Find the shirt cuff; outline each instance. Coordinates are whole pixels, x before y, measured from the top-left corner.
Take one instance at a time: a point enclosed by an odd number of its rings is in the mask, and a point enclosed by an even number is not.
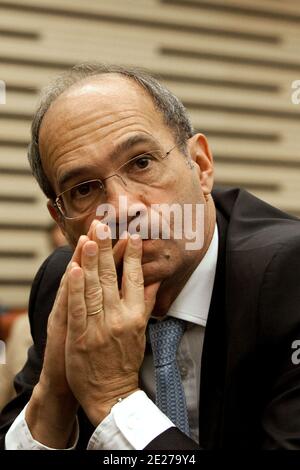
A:
[[[22,411],[17,417],[9,429],[6,435],[5,440],[5,449],[8,450],[61,450],[63,449],[56,449],[48,447],[40,443],[33,438],[25,419],[26,405]],[[73,432],[74,438],[73,440],[74,442],[72,446],[64,450],[74,450],[78,442],[79,436],[79,429],[78,420],[76,416],[75,430]]]
[[[98,426],[94,432],[89,442],[87,449],[90,450],[142,450],[154,439],[159,435],[174,425],[147,396],[143,391],[137,391],[127,397],[113,406],[110,413]]]

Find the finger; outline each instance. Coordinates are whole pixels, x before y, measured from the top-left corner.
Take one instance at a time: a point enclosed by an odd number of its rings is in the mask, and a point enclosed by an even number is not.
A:
[[[119,304],[120,300],[117,278],[116,268],[113,256],[111,234],[110,228],[104,224],[98,222],[97,229],[97,236],[99,240],[99,277],[103,295],[103,302],[104,310],[108,312],[113,309]]]
[[[113,255],[117,269],[121,264],[122,266],[122,262],[127,244],[129,239],[129,233],[127,232],[124,234],[125,238],[123,239],[119,239],[113,247]]]
[[[67,322],[67,317],[68,295],[68,283],[66,274],[67,274],[74,262],[80,264],[81,251],[84,244],[88,239],[88,237],[83,235],[79,239],[76,247],[72,257],[68,264],[65,272],[61,279],[59,287],[49,319],[50,321],[54,320],[57,325],[65,325]]]
[[[77,266],[71,268],[68,274],[68,335],[71,340],[76,339],[84,333],[86,328],[86,309],[84,291],[84,275],[83,271],[81,267],[77,265]]]
[[[70,264],[73,262],[75,262],[79,264],[80,266],[81,260],[81,253],[83,245],[89,240],[89,237],[86,235],[81,235],[78,241],[74,252],[69,264]]]
[[[81,258],[81,251],[83,246],[86,241],[88,241],[88,237],[84,235],[79,238],[79,239],[76,247],[71,259],[68,264],[66,270],[61,279],[58,291],[57,290],[57,295],[54,304],[55,307],[55,304],[61,294],[62,287],[66,284],[67,284],[66,277],[66,273],[71,267],[74,262],[78,264],[80,264]]]
[[[123,273],[123,260],[126,248],[129,239],[129,235],[128,231],[123,233],[124,238],[117,241],[117,242],[113,247],[113,255],[116,267],[118,281],[118,285],[119,291],[121,290]]]
[[[55,323],[61,325],[67,323],[67,315],[68,293],[68,289],[67,274],[70,269],[72,265],[72,262],[70,262],[67,267],[66,271],[63,275],[61,279],[60,283],[54,303],[52,309],[50,316],[54,319]]]
[[[102,307],[102,291],[101,286],[99,281],[98,268],[98,245],[93,241],[89,241],[84,244],[82,250],[81,265],[84,273],[85,283],[85,296],[87,315],[98,310]],[[87,318],[94,322],[93,316]]]
[[[62,293],[65,287],[66,281],[66,277],[65,273],[64,273],[61,279],[60,283],[56,296],[52,309],[53,310],[55,309],[62,296]]]
[[[146,314],[148,318],[150,317],[154,307],[158,290],[161,284],[161,282],[160,281],[153,284],[146,286],[144,290],[144,299],[146,310]]]
[[[87,235],[88,238],[93,239],[93,235],[95,231],[95,228],[99,221],[98,219],[94,219],[91,224],[89,229]],[[94,241],[96,241],[95,239]]]
[[[121,238],[117,241],[113,247],[113,255],[115,263],[117,269],[117,271],[122,264],[122,261],[128,240],[129,236],[129,233],[125,230],[122,234],[122,238]],[[88,233],[90,237],[90,239],[95,241],[98,245],[100,248],[100,245],[101,241],[97,235],[97,227],[99,223],[99,221],[98,220],[94,220],[92,224]]]
[[[142,240],[138,234],[131,235],[125,251],[123,266],[122,291],[122,295],[126,305],[130,308],[136,307],[137,305],[142,306],[144,305],[144,280],[141,263],[142,255]]]
[[[48,326],[52,321],[58,326],[66,325],[67,321],[67,303],[68,295],[67,297],[68,289],[66,279],[64,274],[62,278],[51,312],[48,318]]]

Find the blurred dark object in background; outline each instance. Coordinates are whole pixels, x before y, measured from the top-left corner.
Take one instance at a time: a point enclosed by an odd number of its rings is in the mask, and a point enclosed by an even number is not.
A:
[[[1,306],[0,309],[0,339],[4,341],[9,337],[10,331],[14,322],[19,316],[24,314],[27,313],[27,309],[4,309],[6,308]]]
[[[53,250],[61,246],[67,245],[68,243],[61,230],[59,226],[54,222],[50,224],[48,229],[49,239],[50,246]]]

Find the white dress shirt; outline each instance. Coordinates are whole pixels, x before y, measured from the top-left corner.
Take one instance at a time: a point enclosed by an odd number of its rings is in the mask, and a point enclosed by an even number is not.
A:
[[[186,397],[191,436],[198,443],[199,429],[198,419],[199,415],[199,400],[201,363],[204,335],[214,282],[218,252],[218,233],[216,225],[211,243],[204,257],[190,277],[183,289],[170,307],[167,315],[187,321],[187,328],[180,343],[177,354],[177,360]],[[142,449],[157,436],[174,425],[167,416],[162,413],[155,404],[155,379],[151,348],[147,348],[140,374],[141,387],[143,391],[138,391],[113,406],[109,415],[98,425],[91,438],[87,450],[123,450]],[[34,440],[27,425],[25,418],[26,406],[11,426],[6,436],[5,445],[7,450],[21,449],[36,450],[50,450],[48,447]],[[75,441],[70,450],[75,449],[78,439],[78,429],[77,429]]]

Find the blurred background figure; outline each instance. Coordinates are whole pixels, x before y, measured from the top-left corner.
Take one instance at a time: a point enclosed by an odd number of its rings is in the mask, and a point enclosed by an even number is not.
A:
[[[57,248],[61,246],[67,245],[68,243],[61,230],[59,226],[54,222],[49,224],[48,230],[49,240],[50,250],[54,250]]]
[[[216,166],[216,185],[244,187],[262,199],[288,212],[300,216],[300,106],[292,102],[292,83],[300,77],[300,0],[112,0],[108,1],[90,0],[0,0],[0,79],[6,83],[6,101],[0,100],[0,300],[5,307],[0,319],[0,337],[15,344],[11,348],[8,343],[8,356],[15,354],[17,363],[9,373],[11,377],[20,366],[29,337],[27,319],[20,313],[26,311],[31,282],[39,266],[57,243],[57,228],[49,223],[46,201],[31,174],[26,156],[30,125],[40,89],[54,76],[77,63],[95,61],[145,67],[180,98],[188,110],[195,129],[207,135],[213,152]],[[0,367],[0,387],[4,382],[3,373],[10,365]],[[4,392],[0,392],[0,399],[3,403]]]
[[[19,312],[15,317],[13,321],[10,322],[10,327],[7,333],[7,336],[5,341],[6,345],[6,364],[0,364],[0,411],[4,406],[15,394],[13,384],[13,380],[16,374],[22,369],[27,357],[27,351],[32,343],[27,312],[21,313]],[[11,312],[8,312],[4,315],[11,315]]]

